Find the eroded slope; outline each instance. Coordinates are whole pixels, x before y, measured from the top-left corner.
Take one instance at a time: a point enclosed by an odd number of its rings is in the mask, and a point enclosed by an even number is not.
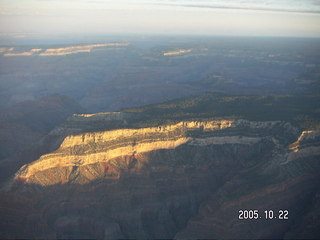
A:
[[[138,155],[163,149],[175,149],[184,145],[196,147],[202,147],[220,145],[245,145],[252,146],[262,141],[262,139],[271,139],[271,136],[265,136],[261,134],[263,131],[282,128],[281,131],[289,131],[295,128],[280,122],[253,122],[242,120],[233,121],[231,120],[218,120],[214,121],[196,121],[182,122],[172,125],[166,125],[157,127],[134,129],[122,129],[99,132],[94,132],[68,136],[64,140],[55,152],[44,155],[38,160],[21,168],[15,178],[29,183],[33,183],[43,185],[50,185],[59,183],[76,182],[86,183],[95,179],[109,176],[115,176],[119,177],[123,165],[127,167],[130,163],[125,164],[114,159],[128,157],[132,159],[136,159]],[[140,160],[139,165],[141,169],[149,160]]]
[[[128,116],[116,113],[105,113],[89,115],[74,115],[68,123],[54,130],[51,134],[66,136],[56,151],[43,155],[36,161],[21,168],[15,176],[15,181],[9,193],[5,193],[3,199],[13,198],[16,205],[13,209],[4,202],[0,215],[7,219],[12,214],[19,214],[14,209],[22,209],[24,215],[0,224],[0,228],[5,237],[16,238],[26,237],[33,238],[94,238],[103,239],[126,238],[239,238],[291,238],[297,234],[296,229],[300,229],[300,237],[317,238],[317,223],[308,223],[307,216],[317,219],[319,188],[319,131],[308,131],[299,133],[298,129],[283,121],[268,121],[262,122],[243,120],[186,121],[154,127],[130,128],[88,132],[88,125],[104,123],[105,128],[114,121],[119,121],[123,127]],[[276,211],[280,208],[289,210],[290,218],[286,221],[238,221],[238,210],[251,208]],[[27,209],[22,202],[24,196],[27,200]],[[13,231],[19,224],[25,226]]]

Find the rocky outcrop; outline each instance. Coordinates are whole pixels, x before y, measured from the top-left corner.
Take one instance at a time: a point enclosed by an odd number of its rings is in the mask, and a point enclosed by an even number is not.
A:
[[[293,151],[288,154],[287,160],[288,162],[297,159],[305,158],[320,155],[320,131],[303,131],[297,141],[290,145],[290,149]]]
[[[90,53],[94,48],[109,47],[120,47],[127,46],[130,44],[128,43],[118,43],[113,43],[91,44],[83,45],[79,45],[63,47],[58,48],[40,49],[41,48],[30,49],[29,51],[21,52],[11,52],[15,49],[11,48],[4,48],[0,49],[0,52],[4,52],[3,56],[9,57],[18,56],[35,56],[33,55],[40,56],[63,56],[72,54],[83,53]]]
[[[57,151],[44,155],[38,160],[30,164],[23,166],[16,175],[15,178],[29,183],[34,183],[42,185],[48,185],[60,183],[65,183],[70,181],[77,182],[80,178],[82,183],[88,182],[98,178],[115,175],[119,177],[120,172],[123,166],[113,159],[128,157],[135,159],[141,154],[164,149],[175,149],[183,145],[196,146],[225,145],[254,145],[259,143],[262,139],[256,131],[261,131],[279,128],[284,123],[276,122],[253,122],[241,120],[218,120],[216,121],[198,121],[182,122],[172,125],[168,125],[156,127],[135,129],[122,129],[100,132],[79,134],[66,137],[61,144]],[[92,172],[91,176],[85,176],[88,180],[84,182],[82,177],[84,169]],[[247,128],[249,136],[237,135],[236,131],[242,131]],[[149,160],[139,160],[140,168],[142,168]],[[88,117],[96,118],[96,115],[83,116]],[[96,168],[98,166],[98,170],[93,170],[90,168]],[[53,176],[46,180],[46,176]],[[284,129],[289,126],[284,125]],[[50,175],[50,171],[55,173]]]
[[[192,238],[199,238],[212,239],[219,238],[226,239],[241,238],[251,239],[255,238],[270,239],[280,238],[283,239],[316,239],[320,236],[319,227],[319,216],[318,212],[320,188],[319,187],[320,179],[318,171],[320,170],[319,131],[304,131],[295,142],[290,145],[288,150],[276,150],[270,160],[253,171],[246,171],[241,174],[234,177],[227,182],[216,192],[210,195],[209,199],[202,203],[197,215],[191,218],[188,223],[186,228],[176,234],[175,238],[179,239]],[[239,219],[239,210],[246,211],[259,211],[259,219]],[[281,219],[279,213],[282,209],[288,211],[288,219]],[[270,211],[274,214],[272,218],[266,218],[266,211]]]
[[[297,140],[298,141],[296,141],[290,145],[290,149],[294,151],[294,152],[298,152],[298,151],[309,143],[314,144],[315,141],[320,141],[320,131],[303,131]]]
[[[244,120],[217,120],[215,121],[187,121],[165,126],[131,129],[121,129],[86,133],[79,129],[79,133],[65,137],[58,149],[25,166],[16,174],[14,183],[8,193],[2,194],[6,200],[9,193],[14,200],[15,209],[23,209],[24,216],[16,216],[12,220],[0,223],[0,229],[4,237],[11,238],[27,237],[32,238],[65,238],[69,239],[82,238],[108,239],[125,238],[145,239],[189,238],[193,239],[206,238],[292,238],[296,233],[293,229],[301,229],[300,237],[316,238],[317,223],[305,225],[308,216],[316,218],[315,210],[318,206],[319,186],[319,154],[287,161],[289,154],[295,153],[291,143],[299,139],[299,151],[305,146],[317,146],[317,138],[304,136],[299,138],[299,132],[290,124],[278,121],[268,122],[255,122]],[[279,209],[289,210],[289,220],[238,220],[238,214],[241,209],[258,209],[262,217],[265,210],[272,210],[276,213]],[[0,214],[5,220],[15,210],[4,200]],[[85,115],[69,121],[85,123],[97,120],[95,115]],[[24,226],[15,231],[17,225]],[[24,207],[23,198],[28,207]],[[67,130],[68,124],[63,127]]]
[[[166,56],[170,56],[179,55],[191,52],[193,50],[191,49],[181,49],[176,51],[172,51],[164,52],[163,55]]]

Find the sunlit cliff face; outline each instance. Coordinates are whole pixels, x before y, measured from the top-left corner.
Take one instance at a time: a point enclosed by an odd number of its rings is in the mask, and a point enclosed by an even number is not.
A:
[[[151,128],[131,129],[123,129],[93,133],[88,133],[66,137],[57,151],[43,156],[37,161],[23,167],[19,173],[19,179],[28,179],[38,172],[57,167],[66,167],[83,166],[100,162],[107,162],[115,158],[122,156],[132,156],[136,154],[153,151],[161,149],[173,149],[192,140],[187,136],[188,132],[201,129],[206,132],[232,127],[234,121],[225,121],[199,122],[181,122],[177,124]]]
[[[182,147],[200,148],[214,146],[244,146],[245,149],[252,146],[259,145],[265,138],[255,132],[263,129],[271,129],[279,125],[279,122],[252,122],[244,120],[217,120],[215,121],[196,121],[182,122],[171,125],[165,125],[157,127],[134,129],[122,129],[99,132],[92,132],[68,136],[64,139],[59,148],[54,152],[44,155],[38,160],[22,167],[16,175],[15,179],[30,183],[34,183],[42,185],[49,185],[59,183],[65,183],[69,182],[71,178],[77,178],[81,174],[86,176],[86,180],[80,180],[84,183],[89,182],[97,178],[111,176],[118,177],[123,168],[127,169],[131,162],[139,162],[135,167],[137,171],[150,161],[150,157],[146,157],[146,153],[156,152],[162,150],[173,150]],[[249,136],[237,133],[238,129],[247,129]],[[225,133],[224,131],[230,129],[231,132]],[[236,147],[235,151],[240,151]],[[270,138],[266,141],[271,142]]]
[[[243,221],[235,222],[234,214],[243,208],[266,209],[289,209],[291,214],[295,214],[318,184],[318,168],[320,132],[310,131],[300,134],[298,129],[288,123],[280,121],[257,122],[245,120],[187,121],[175,124],[135,129],[121,129],[96,132],[87,131],[87,126],[109,119],[121,118],[118,113],[102,113],[87,115],[75,115],[68,119],[69,123],[61,125],[58,131],[51,132],[52,136],[65,136],[59,147],[56,151],[44,155],[36,161],[22,167],[8,187],[20,197],[25,195],[33,198],[29,206],[37,206],[36,222],[39,226],[39,237],[45,231],[51,234],[48,238],[77,238],[85,233],[92,238],[104,239],[127,238],[187,238],[191,236],[195,238],[215,239],[218,235],[230,239],[229,231],[233,231],[232,236],[238,236],[245,227],[246,233],[251,231],[252,225],[243,225]],[[1,210],[8,216],[14,215],[20,204],[3,201],[5,207]],[[279,231],[279,222],[269,221],[267,232]],[[265,224],[259,224],[253,233],[255,237],[266,232]],[[28,217],[24,222],[28,229],[35,225]],[[74,129],[73,135],[58,135],[62,132],[69,132],[68,128]],[[20,223],[26,213],[22,212],[14,223]],[[36,236],[33,231],[30,236]]]
[[[191,52],[193,50],[191,49],[181,49],[176,51],[172,51],[164,52],[163,55],[166,56],[170,56],[179,55]]]
[[[49,56],[62,55],[66,55],[78,53],[83,52],[89,52],[94,48],[104,47],[115,46],[126,46],[129,44],[127,43],[105,43],[103,44],[92,44],[80,46],[73,46],[62,48],[58,48],[48,49],[47,48],[45,52],[39,54],[39,56]]]
[[[299,137],[295,142],[290,145],[290,149],[293,151],[288,154],[287,161],[288,162],[295,160],[295,159],[304,158],[311,156],[320,155],[320,147],[313,144],[310,144],[310,142],[319,141],[320,137],[320,131],[303,131]]]
[[[42,49],[38,48],[29,50],[30,51],[18,52],[11,52],[15,49],[13,48],[1,48],[0,51],[4,53],[3,55],[7,57],[20,56],[30,56],[34,55],[39,56],[61,56],[79,53],[87,53],[91,52],[94,48],[113,47],[127,46],[130,44],[126,43],[104,43],[102,44],[96,44],[80,45],[72,46],[57,48]]]

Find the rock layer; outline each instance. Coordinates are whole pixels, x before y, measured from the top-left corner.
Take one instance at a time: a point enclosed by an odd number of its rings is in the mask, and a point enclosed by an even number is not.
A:
[[[16,180],[11,189],[10,196],[15,204],[12,208],[9,202],[4,201],[0,213],[4,220],[0,224],[0,230],[5,238],[65,238],[69,239],[82,238],[109,239],[125,238],[148,239],[189,238],[193,239],[206,238],[244,238],[248,239],[293,238],[299,229],[299,237],[317,238],[318,222],[308,223],[308,216],[318,220],[317,211],[319,204],[319,173],[320,167],[318,153],[299,156],[288,161],[289,156],[320,145],[314,132],[304,133],[299,137],[297,129],[284,122],[252,122],[244,120],[206,122],[186,122],[153,128],[127,129],[85,133],[68,136],[55,152],[42,156],[39,160],[24,167],[16,175]],[[262,215],[265,210],[279,211],[279,207],[289,211],[289,219],[285,221],[275,220],[238,220],[239,209],[258,209]],[[17,213],[14,209],[23,209],[24,216],[10,217]],[[6,192],[3,199],[9,199]],[[145,144],[151,148],[142,148]],[[294,146],[298,147],[295,153]]]
[[[282,123],[278,122],[252,122],[241,120],[236,121],[228,120],[220,120],[218,121],[210,121],[198,122],[194,121],[186,122],[182,122],[172,125],[168,125],[156,127],[135,129],[121,129],[101,132],[87,133],[69,136],[64,139],[57,151],[44,155],[38,160],[21,168],[14,178],[30,183],[34,183],[44,185],[62,183],[68,182],[75,174],[79,176],[79,167],[98,165],[105,164],[104,175],[111,169],[116,169],[119,173],[121,166],[111,159],[122,157],[130,157],[135,158],[140,154],[163,149],[174,149],[185,144],[199,146],[234,144],[244,144],[253,145],[261,141],[261,137],[254,133],[255,130],[271,129],[279,127]],[[59,173],[56,178],[49,181],[40,180],[37,176],[42,172],[47,172],[51,170],[55,172],[58,168],[66,173]],[[237,131],[248,128],[247,134],[254,135],[249,137],[236,135],[231,136],[233,131]],[[100,173],[94,177],[90,177],[90,181],[96,178],[103,177]]]
[[[319,227],[319,216],[318,212],[320,188],[319,189],[320,178],[318,172],[320,168],[320,145],[319,131],[304,131],[294,143],[289,146],[287,151],[275,151],[270,161],[262,165],[254,171],[247,171],[240,175],[234,177],[231,181],[227,182],[216,192],[210,195],[207,200],[203,202],[197,214],[189,220],[187,227],[178,233],[175,238],[179,239],[192,238],[199,238],[210,239],[221,238],[225,239],[240,238],[252,239],[256,238],[271,239],[279,238],[284,239],[316,239],[320,236]],[[255,210],[259,211],[259,219],[239,219],[239,210]],[[288,210],[288,219],[284,220],[280,219],[279,211]],[[266,219],[265,215],[265,211],[272,211],[274,215],[271,219]]]

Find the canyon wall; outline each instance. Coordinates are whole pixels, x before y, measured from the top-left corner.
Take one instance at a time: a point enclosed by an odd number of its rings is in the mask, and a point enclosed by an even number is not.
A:
[[[255,122],[244,120],[218,120],[216,121],[186,121],[175,124],[148,128],[110,130],[98,132],[83,132],[65,137],[57,150],[42,156],[36,161],[24,166],[16,173],[14,182],[8,192],[2,194],[2,208],[0,214],[5,219],[13,215],[12,220],[0,222],[0,227],[3,237],[17,238],[21,237],[38,238],[89,238],[104,239],[127,238],[176,238],[180,239],[219,238],[292,238],[295,236],[317,238],[318,221],[309,223],[307,218],[318,219],[317,208],[320,194],[319,183],[319,132],[313,131],[301,133],[291,125],[282,121],[262,122]],[[258,209],[262,215],[265,210],[279,211],[279,208],[289,211],[289,219],[285,221],[260,219],[256,220],[238,220],[239,209]],[[10,206],[8,198],[14,203],[14,207]],[[312,146],[317,151],[308,151]],[[16,232],[16,225],[22,226]],[[52,133],[61,133],[61,129]],[[23,209],[18,212],[13,209]]]
[[[218,120],[216,121],[198,121],[180,122],[176,124],[148,128],[132,129],[122,129],[99,132],[93,132],[67,136],[55,152],[44,155],[38,160],[22,167],[17,174],[15,178],[30,183],[34,183],[44,185],[62,183],[67,183],[71,177],[75,183],[77,180],[72,176],[76,175],[80,177],[80,169],[85,166],[97,164],[99,165],[104,164],[103,174],[99,173],[94,174],[88,178],[88,182],[100,177],[108,176],[109,167],[115,169],[119,172],[122,166],[112,159],[120,157],[129,157],[134,158],[140,154],[163,149],[175,149],[180,146],[186,144],[190,146],[198,146],[223,145],[228,144],[253,145],[262,140],[257,131],[262,131],[279,128],[284,123],[276,122],[253,122],[241,120]],[[54,172],[59,171],[59,177],[49,178],[38,177],[43,173],[48,174],[51,170]],[[288,128],[294,129],[288,125],[284,125],[284,129]],[[241,135],[237,135],[236,131],[242,131]]]

